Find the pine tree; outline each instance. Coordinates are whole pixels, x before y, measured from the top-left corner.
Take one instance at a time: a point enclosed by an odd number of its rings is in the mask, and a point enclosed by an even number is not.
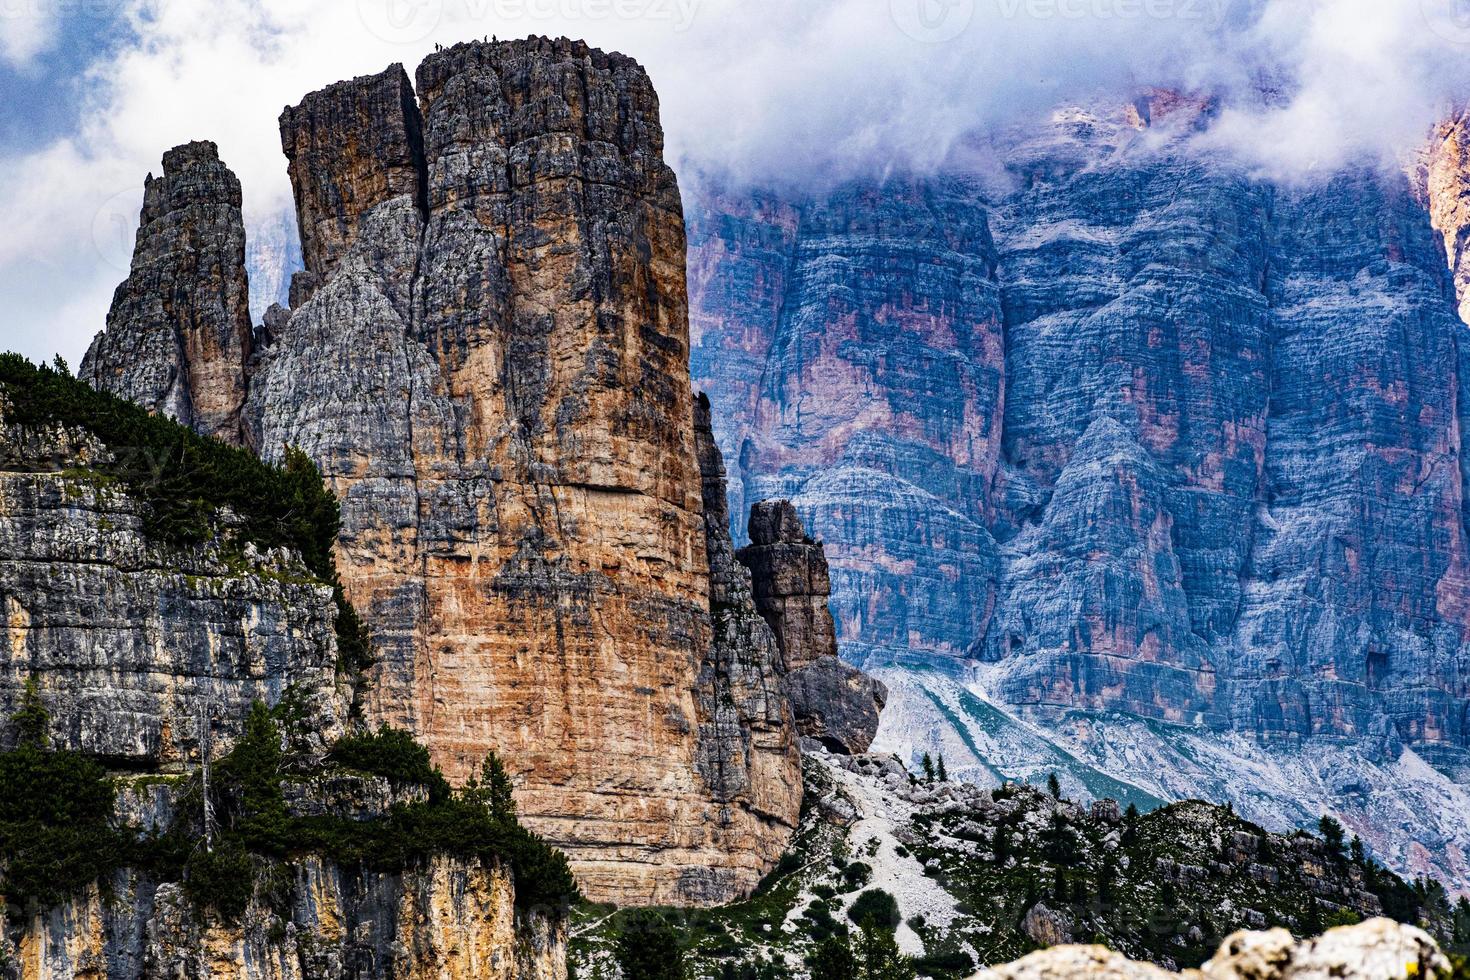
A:
[[[17,744],[43,748],[50,742],[48,733],[50,717],[41,700],[37,683],[34,677],[29,677],[25,683],[20,707],[12,716],[12,722],[16,732]]]
[[[614,956],[624,980],[688,980],[689,970],[679,933],[662,915],[651,911],[641,911],[630,915],[625,919],[617,934],[614,945]]]
[[[1360,867],[1364,865],[1366,858],[1364,845],[1360,837],[1355,834],[1351,840],[1350,849],[1350,858],[1352,863]]]
[[[492,817],[498,821],[510,823],[515,821],[517,812],[513,796],[513,783],[496,753],[492,750],[487,755],[482,767],[482,782],[487,794],[488,804]]]
[[[1061,789],[1057,775],[1054,771],[1049,774],[1047,781],[1047,789],[1050,795],[1055,799],[1061,800]]]
[[[832,934],[823,939],[810,959],[810,980],[852,980],[858,975],[859,969],[857,960],[846,937],[842,935]]]
[[[1337,820],[1330,816],[1324,815],[1319,822],[1319,830],[1332,856],[1339,858],[1343,856],[1345,839],[1345,832],[1343,827]]]
[[[913,961],[899,951],[893,931],[881,927],[870,919],[864,921],[857,944],[857,956],[861,969],[859,976],[864,980],[915,980],[916,970]]]
[[[948,777],[944,757],[940,754],[937,765],[937,778],[941,783],[948,782]]]
[[[924,752],[921,763],[924,774],[924,780],[926,784],[933,784],[935,777],[935,767],[931,756],[928,752]]]

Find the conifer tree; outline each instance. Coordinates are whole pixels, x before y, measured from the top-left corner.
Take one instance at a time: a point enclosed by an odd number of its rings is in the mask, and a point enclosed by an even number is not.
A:
[[[857,956],[861,969],[861,980],[915,980],[916,970],[912,960],[900,952],[893,931],[882,927],[869,918],[863,922],[857,944]]]
[[[1343,856],[1345,840],[1345,832],[1343,826],[1337,820],[1330,816],[1324,815],[1319,822],[1319,830],[1332,855],[1339,858]]]
[[[25,684],[19,709],[12,716],[12,722],[16,731],[17,744],[31,746],[37,748],[45,748],[50,740],[48,732],[50,717],[41,700],[37,683],[34,677],[29,677]]]
[[[1055,799],[1060,799],[1061,789],[1057,775],[1054,771],[1049,774],[1047,781],[1047,788],[1050,795]]]
[[[810,980],[853,980],[859,973],[859,964],[845,935],[833,934],[823,939],[812,956],[810,963]]]
[[[937,778],[941,783],[948,782],[948,777],[944,757],[940,754],[938,759],[937,768]]]
[[[925,751],[921,763],[924,774],[924,780],[926,784],[933,784],[935,777],[935,768],[933,760],[929,753]]]

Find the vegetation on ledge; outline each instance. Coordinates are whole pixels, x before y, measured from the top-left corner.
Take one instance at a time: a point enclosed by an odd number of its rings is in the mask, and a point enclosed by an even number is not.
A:
[[[60,426],[85,430],[106,446],[109,456],[90,462],[89,475],[118,483],[128,495],[146,504],[145,530],[161,541],[184,547],[204,544],[216,534],[220,509],[227,508],[239,522],[239,543],[250,542],[262,549],[285,547],[296,551],[317,580],[333,587],[337,606],[338,656],[342,669],[358,674],[372,662],[366,627],[345,598],[331,552],[340,529],[340,506],[312,461],[298,449],[288,447],[281,467],[264,463],[249,451],[198,435],[189,428],[73,378],[61,367],[37,366],[15,353],[0,354],[0,412],[5,424],[29,428]]]
[[[298,754],[289,697],[274,711],[254,704],[241,740],[212,766],[208,812],[215,816],[206,831],[203,779],[196,773],[177,800],[175,822],[164,834],[150,835],[119,823],[114,810],[116,785],[99,763],[75,752],[54,750],[44,744],[45,716],[31,688],[25,707],[13,720],[19,744],[0,756],[0,895],[11,912],[28,912],[54,905],[97,881],[106,889],[115,871],[128,866],[163,881],[181,881],[196,906],[228,920],[238,918],[257,894],[278,909],[290,878],[270,871],[300,855],[317,854],[343,866],[397,872],[443,854],[508,864],[513,872],[517,907],[556,913],[577,899],[577,890],[565,857],[518,823],[509,793],[510,781],[494,755],[485,761],[484,778],[454,792],[427,754],[408,734],[386,728],[340,740],[323,763]],[[400,789],[423,787],[381,813],[362,817],[293,813],[284,786],[344,772],[381,776]]]

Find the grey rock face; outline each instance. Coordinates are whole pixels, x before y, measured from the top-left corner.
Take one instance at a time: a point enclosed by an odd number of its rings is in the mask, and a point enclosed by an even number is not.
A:
[[[314,714],[310,727],[326,740],[340,733],[348,705],[335,686],[335,608],[330,587],[313,580],[296,554],[261,554],[233,543],[227,517],[206,546],[185,550],[156,541],[144,528],[145,506],[88,467],[109,451],[87,434],[56,428],[36,431],[5,423],[0,411],[0,598],[9,627],[9,644],[0,663],[0,715],[7,718],[18,708],[26,682],[34,678],[51,719],[51,742],[121,762],[177,771],[197,761],[203,724],[221,750],[240,732],[252,701],[278,702],[288,687],[297,685]]]
[[[1077,720],[1112,711],[1297,748],[1325,738],[1386,763],[1408,748],[1460,782],[1470,761],[1470,580],[1466,579],[1465,340],[1445,264],[1459,261],[1464,193],[1458,128],[1444,131],[1425,189],[1398,175],[1351,171],[1301,187],[1278,187],[1184,150],[1177,137],[1209,124],[1208,106],[1155,94],[1124,112],[1060,112],[1050,127],[996,138],[1003,179],[918,181],[907,195],[888,183],[839,187],[820,199],[714,195],[690,209],[696,377],[711,390],[733,392],[717,438],[743,448],[734,480],[746,495],[787,494],[829,548],[838,638],[848,659],[934,665],[984,682],[988,694],[1045,724],[1072,725],[1079,741],[1108,744],[1103,726]],[[1364,838],[1420,867],[1379,811],[1342,798]]]
[[[731,485],[743,491],[737,514],[764,498],[790,498],[809,526],[826,544],[832,567],[836,624],[849,658],[859,663],[876,650],[881,662],[899,648],[938,662],[961,657],[990,620],[999,561],[986,518],[998,465],[1003,378],[1001,309],[994,275],[995,255],[984,208],[967,180],[894,181],[875,186],[849,185],[820,200],[785,202],[766,194],[690,208],[692,367],[696,383],[711,392],[722,448],[740,464]]]
[[[865,752],[874,739],[887,692],[882,684],[838,659],[838,649],[829,602],[830,578],[822,547],[808,536],[796,511],[790,501],[760,501],[752,507],[748,528],[751,544],[735,554],[740,563],[750,570],[755,606],[772,629],[787,671],[786,682],[798,729],[804,737],[822,742],[829,750],[849,754]]]
[[[220,161],[213,142],[193,142],[165,153],[161,178],[148,177],[130,274],[115,292],[105,332],[98,334],[81,364],[78,376],[100,388],[172,417],[204,433],[237,444],[241,441],[240,412],[246,393],[246,364],[253,350],[240,185],[234,174]]]

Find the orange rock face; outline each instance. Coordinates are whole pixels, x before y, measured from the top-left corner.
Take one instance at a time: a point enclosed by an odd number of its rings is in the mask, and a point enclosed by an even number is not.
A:
[[[419,66],[416,104],[401,68],[327,88],[281,116],[312,289],[259,360],[246,412],[250,437],[267,457],[297,443],[317,459],[344,502],[339,564],[350,598],[373,627],[378,663],[367,698],[369,716],[413,729],[454,779],[468,778],[493,748],[515,774],[523,820],[567,852],[589,897],[635,903],[718,903],[750,889],[782,850],[800,806],[799,763],[774,640],[744,594],[712,597],[709,551],[730,552],[724,520],[707,527],[689,373],[682,209],[674,176],[662,159],[656,96],[643,70],[630,60],[565,40],[456,45]]]

